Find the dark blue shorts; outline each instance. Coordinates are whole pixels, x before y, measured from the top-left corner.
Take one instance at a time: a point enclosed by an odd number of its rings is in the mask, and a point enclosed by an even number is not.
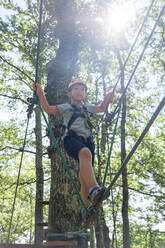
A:
[[[64,147],[68,155],[77,160],[78,160],[78,153],[82,148],[86,147],[91,151],[92,157],[92,165],[94,165],[94,154],[95,146],[92,138],[90,137],[86,139],[81,136],[77,136],[77,135],[75,136],[66,136],[64,139]]]

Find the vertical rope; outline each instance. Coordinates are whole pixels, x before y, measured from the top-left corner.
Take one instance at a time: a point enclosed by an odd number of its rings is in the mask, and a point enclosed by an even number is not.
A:
[[[106,168],[103,181],[102,185],[104,186],[106,181],[107,176],[109,167],[110,167],[110,163],[112,151],[115,137],[117,129],[118,122],[120,113],[120,108],[119,106],[118,113],[114,129],[112,137],[110,149],[108,153],[107,165]]]
[[[43,0],[41,0],[40,5],[40,12],[39,19],[38,30],[38,34],[37,49],[36,64],[36,68],[35,79],[35,83],[39,82],[38,81],[38,77],[39,65],[39,60],[40,48],[41,32],[42,15],[43,11]]]
[[[26,128],[24,139],[23,146],[22,150],[20,163],[19,168],[17,179],[15,192],[13,204],[12,208],[12,212],[11,214],[9,228],[8,233],[7,244],[8,244],[10,239],[10,235],[12,223],[13,217],[15,206],[17,194],[18,186],[19,184],[20,174],[22,166],[24,151],[24,149],[25,147],[27,134],[29,122],[29,118],[28,117]]]

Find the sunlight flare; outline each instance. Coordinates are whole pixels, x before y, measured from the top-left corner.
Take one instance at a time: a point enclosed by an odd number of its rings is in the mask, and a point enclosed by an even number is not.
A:
[[[135,11],[133,5],[129,3],[124,3],[126,4],[120,4],[122,5],[116,4],[110,5],[109,8],[106,9],[106,14],[105,12],[104,18],[102,17],[104,24],[104,26],[108,33],[111,33],[116,34],[121,32],[125,29],[128,28],[129,24],[134,20],[135,16]]]

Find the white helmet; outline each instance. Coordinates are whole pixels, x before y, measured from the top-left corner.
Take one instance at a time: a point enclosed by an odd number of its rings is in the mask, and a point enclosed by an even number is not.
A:
[[[69,83],[68,87],[68,91],[70,91],[72,86],[76,84],[80,84],[84,85],[84,86],[87,92],[87,87],[85,82],[82,80],[78,78],[77,78],[73,80]]]

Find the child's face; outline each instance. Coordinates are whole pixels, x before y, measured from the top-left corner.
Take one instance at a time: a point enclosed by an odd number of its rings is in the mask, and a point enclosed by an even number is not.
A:
[[[74,85],[73,85],[71,89],[70,96],[72,99],[77,101],[80,102],[85,98],[86,94],[86,87],[85,89],[84,85],[80,84],[76,84]]]

